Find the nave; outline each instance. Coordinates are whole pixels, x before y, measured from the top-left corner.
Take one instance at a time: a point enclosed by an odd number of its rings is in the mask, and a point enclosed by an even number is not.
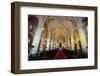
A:
[[[79,17],[63,16],[46,16],[29,15],[28,18],[28,59],[29,61],[36,60],[48,60],[52,59],[50,60],[57,59],[73,59],[84,58],[88,58],[88,18],[86,17]]]

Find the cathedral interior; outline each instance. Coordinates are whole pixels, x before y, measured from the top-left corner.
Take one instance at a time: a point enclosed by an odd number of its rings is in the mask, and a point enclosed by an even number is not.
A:
[[[34,15],[28,15],[28,59],[29,61],[36,60],[46,60],[63,59],[73,59],[84,58],[88,58],[88,18],[86,17],[82,17],[66,16],[50,16]]]

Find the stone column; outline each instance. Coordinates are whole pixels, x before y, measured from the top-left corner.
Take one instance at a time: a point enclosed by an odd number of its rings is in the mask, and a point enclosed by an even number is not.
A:
[[[36,54],[38,50],[39,43],[41,38],[41,34],[43,29],[42,30],[44,23],[44,17],[42,16],[37,16],[39,20],[39,22],[37,26],[36,33],[35,31],[34,39],[32,45],[33,46],[34,46],[31,50],[30,54]]]
[[[51,50],[49,48],[50,44],[51,32],[49,30],[48,33],[47,44],[46,51]]]
[[[73,30],[71,33],[71,49],[73,52],[74,48],[74,41],[73,34]]]
[[[86,38],[82,25],[83,27],[82,20],[80,19],[78,19],[78,24],[77,22],[79,29],[80,42],[82,46],[82,50],[84,53],[84,49],[86,48],[87,45]]]

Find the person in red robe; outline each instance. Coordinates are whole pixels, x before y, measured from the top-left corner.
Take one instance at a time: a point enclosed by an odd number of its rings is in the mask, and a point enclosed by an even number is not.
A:
[[[55,58],[56,59],[64,59],[65,57],[65,55],[64,55],[61,43],[60,42],[59,49],[57,51]]]

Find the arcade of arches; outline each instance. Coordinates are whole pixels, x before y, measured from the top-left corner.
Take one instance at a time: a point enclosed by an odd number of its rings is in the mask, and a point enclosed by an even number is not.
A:
[[[28,18],[28,59],[31,60],[38,60],[55,59],[66,59],[83,58],[87,58],[88,56],[88,18],[86,17],[79,17],[63,16],[41,16],[29,15]]]

